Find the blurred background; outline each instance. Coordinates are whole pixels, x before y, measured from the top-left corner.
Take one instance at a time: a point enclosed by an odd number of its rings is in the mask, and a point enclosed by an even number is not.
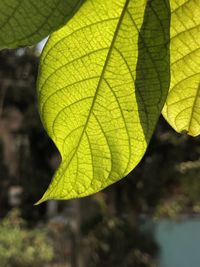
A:
[[[193,138],[175,133],[161,117],[145,157],[135,170],[124,179],[99,193],[79,200],[61,201],[49,201],[38,206],[34,206],[46,189],[60,161],[59,153],[52,142],[44,131],[37,110],[36,87],[36,81],[40,51],[40,46],[30,48],[14,50],[4,50],[0,52],[0,267],[132,267],[200,267],[200,137]]]

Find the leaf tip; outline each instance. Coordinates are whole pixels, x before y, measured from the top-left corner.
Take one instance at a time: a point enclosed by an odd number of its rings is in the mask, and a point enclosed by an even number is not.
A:
[[[48,200],[48,197],[46,197],[45,193],[40,200],[35,203],[34,202],[34,206],[37,206]]]

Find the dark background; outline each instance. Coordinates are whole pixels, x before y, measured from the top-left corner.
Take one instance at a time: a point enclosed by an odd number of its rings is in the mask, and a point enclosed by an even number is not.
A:
[[[200,211],[200,137],[193,138],[183,134],[177,134],[161,117],[146,154],[140,164],[124,179],[99,193],[79,200],[61,201],[50,201],[34,207],[35,202],[40,199],[50,182],[54,172],[60,161],[59,154],[52,142],[44,131],[37,111],[36,82],[39,58],[39,53],[36,48],[0,51],[0,219],[0,266],[17,267],[29,266],[70,267],[152,267],[157,266],[160,250],[159,246],[154,239],[154,229],[150,223],[144,232],[141,225],[167,217],[179,219],[184,215],[191,216],[198,216]],[[4,250],[10,253],[5,254]]]

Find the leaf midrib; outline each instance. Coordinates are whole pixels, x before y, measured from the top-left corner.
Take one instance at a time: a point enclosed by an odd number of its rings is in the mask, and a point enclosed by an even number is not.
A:
[[[92,112],[94,106],[97,98],[98,92],[99,90],[104,76],[107,66],[109,60],[115,43],[117,36],[118,33],[120,29],[121,25],[122,22],[129,4],[130,0],[126,0],[124,7],[119,18],[119,21],[116,27],[112,41],[103,67],[101,75],[99,79],[99,80],[94,97],[90,108],[88,116],[86,121],[78,143],[74,152],[71,157],[71,158],[68,162],[67,167],[66,165],[65,170],[67,169],[74,157],[74,156],[77,152],[81,142],[86,129],[90,119]]]

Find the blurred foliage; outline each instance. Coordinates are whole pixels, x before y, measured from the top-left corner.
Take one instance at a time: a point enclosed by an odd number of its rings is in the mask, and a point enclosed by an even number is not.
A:
[[[98,267],[102,266],[107,267],[113,266],[126,267],[155,267],[157,263],[157,256],[159,249],[153,238],[153,232],[147,231],[142,231],[138,225],[134,227],[127,219],[124,219],[113,216],[104,216],[101,221],[100,219],[93,229],[90,226],[84,234],[85,238],[83,240],[83,254],[85,248],[85,252],[84,256],[86,263],[85,261],[85,266],[92,267]],[[88,252],[90,247],[90,254]]]
[[[48,238],[46,229],[38,229],[30,230],[26,229],[24,225],[24,221],[20,218],[18,210],[12,210],[5,219],[1,222],[0,227],[0,262],[2,267],[33,267],[44,266],[51,261],[52,261],[53,257],[52,241]]]

